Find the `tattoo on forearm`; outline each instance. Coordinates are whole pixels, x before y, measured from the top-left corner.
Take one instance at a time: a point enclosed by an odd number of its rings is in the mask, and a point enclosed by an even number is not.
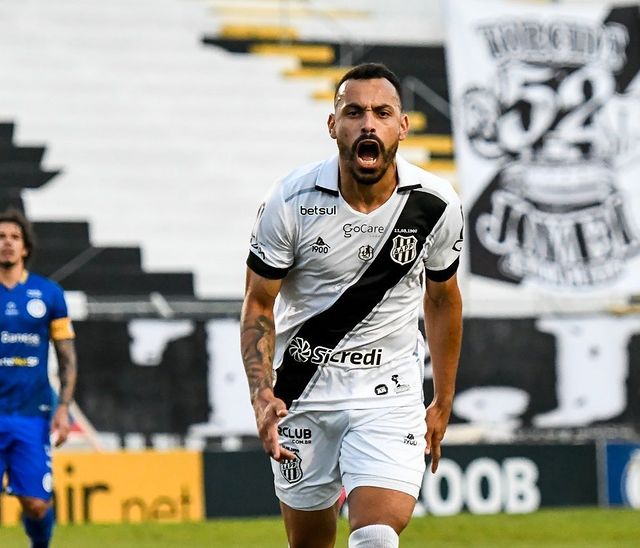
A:
[[[60,382],[59,395],[59,399],[60,403],[70,403],[73,399],[75,389],[77,374],[77,360],[73,340],[69,339],[67,340],[61,340],[54,343],[58,360],[58,373]]]
[[[256,318],[253,324],[243,325],[241,334],[242,346],[242,355],[244,366],[248,381],[252,402],[260,390],[272,387],[272,368],[275,339],[275,329],[273,320],[261,314]]]

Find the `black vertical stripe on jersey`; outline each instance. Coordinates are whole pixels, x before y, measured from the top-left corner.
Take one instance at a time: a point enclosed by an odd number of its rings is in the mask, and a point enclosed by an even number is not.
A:
[[[420,253],[426,239],[445,211],[446,203],[436,195],[413,190],[408,196],[407,201],[394,226],[389,232],[383,247],[359,279],[342,294],[329,308],[308,320],[303,324],[294,337],[301,337],[309,343],[312,350],[318,346],[334,349],[342,339],[360,323],[380,303],[387,291],[394,287],[409,271]],[[284,400],[288,407],[301,395],[316,371],[318,366],[310,361],[303,363],[296,362],[289,353],[287,348],[277,374],[277,381],[274,389],[276,396]],[[418,239],[416,257],[407,264],[402,265],[392,260],[391,255],[395,235],[413,235]],[[416,233],[411,233],[395,229],[417,229]]]

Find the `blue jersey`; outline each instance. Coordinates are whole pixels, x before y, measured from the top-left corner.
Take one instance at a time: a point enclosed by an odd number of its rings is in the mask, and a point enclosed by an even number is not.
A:
[[[50,339],[57,340],[74,338],[73,328],[69,319],[62,287],[44,277],[26,272],[18,284],[10,289],[0,283],[0,415],[49,416],[52,408],[52,392],[48,375],[48,356]]]

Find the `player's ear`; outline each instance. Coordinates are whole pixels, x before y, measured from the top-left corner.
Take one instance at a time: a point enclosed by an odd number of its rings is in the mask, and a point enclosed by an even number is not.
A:
[[[331,138],[336,139],[335,122],[335,114],[331,113],[328,118],[327,124],[329,132]]]
[[[409,130],[409,120],[407,115],[403,112],[402,114],[401,112],[401,122],[399,136],[399,140],[403,140],[407,137]]]

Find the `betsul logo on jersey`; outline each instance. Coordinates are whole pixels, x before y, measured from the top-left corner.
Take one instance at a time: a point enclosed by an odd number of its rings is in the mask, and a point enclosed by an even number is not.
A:
[[[337,215],[337,207],[336,205],[329,207],[323,207],[314,205],[310,207],[301,206],[299,206],[299,211],[300,215],[305,216],[323,216],[327,215],[329,216],[333,216]]]
[[[340,364],[359,365],[380,365],[382,358],[382,348],[375,348],[363,351],[353,351],[347,350],[335,352],[330,348],[321,345],[312,348],[308,341],[300,337],[295,337],[291,342],[288,348],[288,352],[297,363],[305,363],[309,362],[315,365]]]
[[[407,237],[398,235],[393,238],[393,245],[390,254],[393,261],[402,265],[409,263],[417,256],[417,245],[418,241],[415,236],[409,236]]]

